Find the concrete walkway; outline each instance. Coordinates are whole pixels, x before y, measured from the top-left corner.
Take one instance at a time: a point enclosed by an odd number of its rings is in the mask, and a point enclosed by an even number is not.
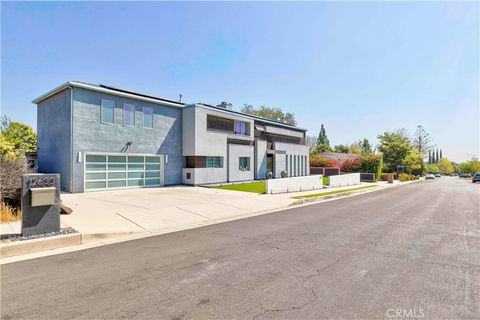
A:
[[[296,196],[321,193],[358,187],[371,184],[367,182],[360,185],[325,189],[291,193],[270,195],[210,188],[179,186],[160,188],[150,188],[96,192],[77,194],[62,193],[61,197],[64,204],[73,209],[73,213],[69,215],[61,215],[61,227],[72,227],[83,235],[85,240],[142,233],[184,229],[262,214],[286,208],[298,201],[292,198]],[[1,223],[1,234],[20,233],[21,227],[20,222]],[[389,185],[381,182],[376,184],[381,188],[396,186],[400,184]],[[378,188],[373,188],[365,190],[374,190]]]

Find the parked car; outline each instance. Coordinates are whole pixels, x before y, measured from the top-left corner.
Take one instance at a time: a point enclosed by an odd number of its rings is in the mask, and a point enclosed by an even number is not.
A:
[[[435,177],[441,177],[441,174],[437,173],[436,175],[435,173]]]
[[[426,179],[435,179],[435,175],[431,173],[429,173],[428,175],[427,173]]]
[[[478,172],[473,176],[472,181],[473,183],[480,182],[480,172]]]
[[[466,173],[460,173],[459,176],[461,178],[470,178],[471,177],[470,174]]]

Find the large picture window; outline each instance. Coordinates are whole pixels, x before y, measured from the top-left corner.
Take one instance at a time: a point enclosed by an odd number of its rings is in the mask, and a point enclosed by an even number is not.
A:
[[[215,130],[227,132],[232,133],[234,132],[234,120],[215,116],[211,115],[207,115],[207,129],[210,130]]]
[[[114,110],[115,102],[111,100],[107,100],[103,99],[101,101],[101,122],[104,123],[113,124],[114,122]]]
[[[127,126],[135,126],[135,107],[133,104],[129,104],[125,103],[124,106],[124,125]]]
[[[239,170],[242,171],[250,171],[250,157],[239,157]]]

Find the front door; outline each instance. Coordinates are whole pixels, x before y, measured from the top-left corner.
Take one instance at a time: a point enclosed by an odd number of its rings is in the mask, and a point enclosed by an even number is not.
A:
[[[272,175],[274,171],[274,167],[273,154],[267,154],[267,172],[272,172]]]

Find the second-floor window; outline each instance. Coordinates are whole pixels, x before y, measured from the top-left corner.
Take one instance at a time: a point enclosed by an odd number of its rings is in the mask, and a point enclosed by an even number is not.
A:
[[[111,100],[102,99],[101,102],[101,122],[104,123],[113,124],[114,122],[114,110],[115,102]]]
[[[153,128],[153,108],[149,107],[143,107],[143,127],[146,128]]]
[[[207,115],[207,129],[210,130],[222,131],[232,133],[234,132],[234,120],[215,116],[211,115]]]
[[[250,134],[250,123],[241,121],[236,121],[235,124],[235,134],[238,135],[249,136]]]
[[[127,126],[135,126],[135,106],[132,104],[125,103],[124,106],[124,125]]]

